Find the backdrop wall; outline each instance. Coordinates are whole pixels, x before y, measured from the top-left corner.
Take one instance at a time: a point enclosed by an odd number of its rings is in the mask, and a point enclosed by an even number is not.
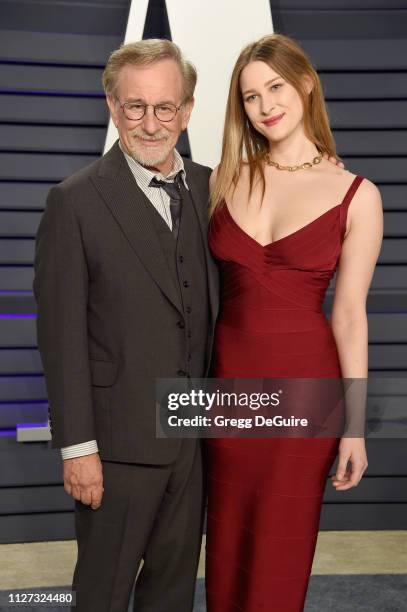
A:
[[[63,491],[59,451],[50,450],[48,443],[16,443],[16,423],[45,423],[47,412],[47,399],[35,333],[35,305],[32,294],[34,238],[49,187],[100,156],[104,146],[108,119],[100,79],[108,54],[124,40],[129,9],[128,0],[88,0],[71,5],[61,0],[4,0],[0,1],[0,283],[0,542],[73,538],[73,502]],[[326,92],[330,115],[339,151],[349,169],[375,180],[382,192],[385,210],[385,240],[368,301],[370,333],[369,350],[371,377],[396,376],[394,384],[379,387],[369,401],[380,412],[384,407],[399,415],[405,411],[407,387],[407,106],[407,8],[405,0],[274,0],[271,5],[275,30],[294,36],[304,45],[318,67]],[[407,529],[407,485],[406,444],[405,440],[369,440],[369,470],[359,487],[339,497],[328,483],[321,525],[322,529]],[[150,0],[143,23],[143,37],[170,37],[170,22],[163,0]],[[205,28],[200,27],[201,43],[213,37],[207,19]],[[187,136],[178,144],[182,154],[191,155]],[[195,161],[200,160],[191,131],[190,138]],[[329,293],[325,306],[329,312],[333,292]],[[223,22],[226,34],[232,20]],[[199,11],[195,23],[200,24]]]

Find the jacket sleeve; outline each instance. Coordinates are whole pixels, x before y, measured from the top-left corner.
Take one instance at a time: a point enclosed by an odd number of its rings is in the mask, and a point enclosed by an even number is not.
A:
[[[49,411],[53,448],[64,447],[95,439],[90,368],[89,362],[87,328],[87,305],[89,277],[80,227],[73,208],[61,186],[51,188],[36,237],[33,290],[37,304],[37,339],[44,370],[49,403]]]

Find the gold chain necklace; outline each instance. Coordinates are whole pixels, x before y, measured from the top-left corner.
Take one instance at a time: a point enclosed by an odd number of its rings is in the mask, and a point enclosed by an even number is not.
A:
[[[266,160],[267,164],[273,166],[279,170],[283,170],[293,172],[300,170],[311,168],[315,165],[319,164],[322,160],[322,154],[313,158],[312,162],[306,162],[302,164],[291,166],[283,166],[276,162],[270,159],[269,155],[267,155]]]

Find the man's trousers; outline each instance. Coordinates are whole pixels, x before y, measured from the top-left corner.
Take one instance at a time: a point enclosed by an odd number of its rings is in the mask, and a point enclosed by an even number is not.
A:
[[[104,492],[101,506],[96,510],[77,501],[75,511],[75,519],[78,548],[78,556],[72,587],[76,592],[76,612],[127,612],[130,595],[141,561],[143,565],[138,575],[135,587],[134,606],[135,612],[191,612],[193,608],[194,591],[201,544],[204,508],[204,488],[202,470],[202,450],[200,441],[184,439],[176,460],[170,465],[156,466],[103,461]]]

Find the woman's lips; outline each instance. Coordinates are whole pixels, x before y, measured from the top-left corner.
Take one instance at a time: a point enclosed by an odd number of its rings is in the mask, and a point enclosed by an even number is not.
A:
[[[267,126],[271,126],[275,125],[281,120],[284,115],[284,113],[281,114],[264,121],[262,122]]]

